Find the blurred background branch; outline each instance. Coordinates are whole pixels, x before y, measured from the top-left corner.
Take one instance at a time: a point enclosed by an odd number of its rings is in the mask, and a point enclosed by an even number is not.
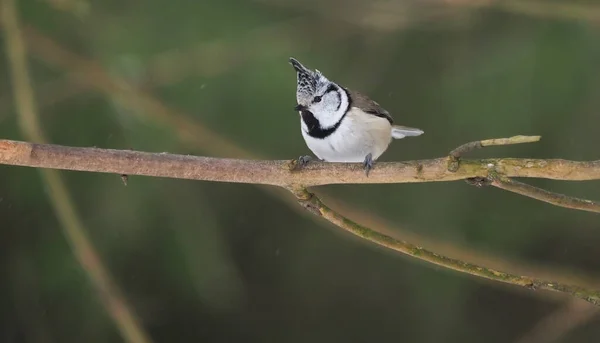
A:
[[[517,339],[514,343],[545,343],[558,342],[570,331],[580,325],[584,324],[600,313],[598,308],[588,306],[587,304],[579,300],[568,300],[553,312],[544,317],[522,336]]]
[[[127,304],[123,294],[112,280],[110,275],[87,236],[84,226],[76,211],[65,185],[59,173],[54,170],[40,170],[42,178],[49,188],[48,196],[62,225],[65,237],[69,242],[76,258],[94,286],[107,311],[112,317],[124,340],[131,343],[150,343],[150,339]],[[5,32],[5,49],[8,56],[14,95],[14,99],[19,117],[19,123],[23,136],[34,142],[43,143],[47,141],[38,119],[37,108],[27,66],[27,58],[16,7],[15,0],[2,0],[1,9],[3,25]]]

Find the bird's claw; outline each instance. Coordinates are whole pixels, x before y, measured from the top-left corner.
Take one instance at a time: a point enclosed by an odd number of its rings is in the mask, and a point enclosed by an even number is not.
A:
[[[300,169],[306,166],[309,162],[313,160],[313,158],[312,157],[308,155],[304,155],[299,157],[296,162],[294,170],[295,169]]]
[[[363,164],[365,171],[366,176],[367,176],[368,178],[370,170],[373,168],[374,161],[373,163],[372,155],[370,152],[365,158]]]

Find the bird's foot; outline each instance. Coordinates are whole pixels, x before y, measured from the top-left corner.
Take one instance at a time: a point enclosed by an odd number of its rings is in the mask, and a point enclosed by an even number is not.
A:
[[[307,164],[313,160],[313,157],[309,155],[299,156],[298,161],[299,167],[303,167],[307,165]]]
[[[372,158],[372,154],[370,152],[365,158],[363,164],[366,176],[368,177],[370,171],[373,167],[374,166],[374,162]]]
[[[296,160],[294,160],[292,161],[293,167],[290,169],[297,170],[301,169],[310,163],[313,159],[314,158],[308,155],[303,155],[305,156],[301,156]]]

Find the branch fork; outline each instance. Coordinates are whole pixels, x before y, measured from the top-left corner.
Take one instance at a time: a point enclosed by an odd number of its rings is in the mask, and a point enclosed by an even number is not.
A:
[[[489,186],[489,185],[516,193],[555,205],[568,208],[600,213],[600,203],[594,201],[572,197],[547,191],[527,184],[516,181],[498,171],[495,164],[491,163],[488,166],[490,170],[486,177],[467,178],[465,181],[469,184],[478,187]],[[542,136],[513,136],[515,137],[470,142],[462,145],[450,152],[448,159],[448,171],[454,173],[458,171],[462,155],[477,149],[488,146],[506,145],[536,142],[540,140]],[[525,167],[534,167],[534,162],[527,162]]]
[[[68,147],[56,145],[0,140],[0,164],[32,167],[107,173],[132,176],[137,175],[223,182],[247,183],[277,186],[290,190],[303,208],[348,232],[379,245],[436,265],[471,275],[532,289],[550,290],[564,293],[600,306],[600,291],[572,285],[502,272],[441,255],[405,241],[399,240],[358,224],[326,206],[317,195],[308,191],[307,187],[332,184],[398,183],[431,182],[463,180],[480,187],[489,185],[563,207],[600,213],[600,204],[593,201],[574,198],[550,192],[512,180],[511,177],[532,177],[565,180],[600,180],[600,161],[583,162],[560,160],[508,159],[493,159],[471,160],[461,158],[465,153],[485,146],[516,144],[538,141],[540,136],[518,136],[510,138],[486,140],[468,143],[452,151],[448,157],[427,160],[378,163],[367,178],[358,164],[315,162],[296,170],[297,160],[266,161],[212,158],[208,157],[107,149]]]

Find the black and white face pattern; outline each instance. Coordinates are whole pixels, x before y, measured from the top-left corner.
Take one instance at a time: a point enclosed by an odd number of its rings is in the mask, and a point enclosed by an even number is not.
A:
[[[291,57],[290,62],[296,70],[298,75],[298,81],[296,98],[298,103],[298,109],[307,113],[303,113],[303,118],[309,129],[317,124],[320,129],[332,128],[340,123],[348,109],[349,105],[349,100],[347,92],[341,87],[328,79],[318,70],[312,71],[305,67],[296,60]]]
[[[340,122],[347,111],[348,103],[347,93],[340,87],[334,83],[329,81],[323,77],[325,81],[318,87],[313,98],[307,108],[315,117],[320,123],[323,128],[332,127]]]

